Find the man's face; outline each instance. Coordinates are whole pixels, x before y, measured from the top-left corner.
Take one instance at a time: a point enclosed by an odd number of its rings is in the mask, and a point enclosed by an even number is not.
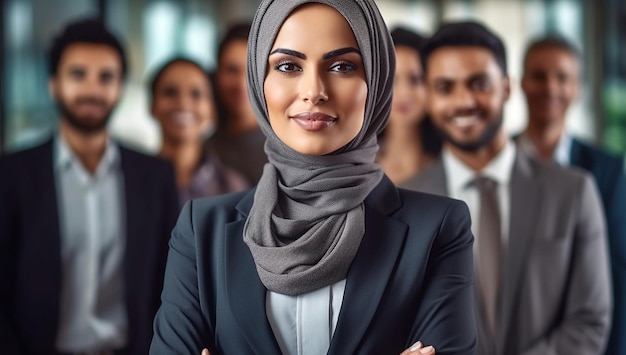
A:
[[[563,123],[568,107],[578,94],[579,88],[579,63],[575,55],[563,49],[546,47],[533,49],[528,55],[524,67],[524,73],[522,81],[522,88],[525,94],[529,113],[529,119],[534,123],[544,125],[553,122]]]
[[[509,97],[510,89],[509,80],[503,73],[492,53],[487,49],[476,46],[450,46],[438,48],[429,55],[427,66],[428,108],[434,123],[443,135],[447,142],[463,150],[474,151],[491,143],[498,134],[502,134],[503,106]]]
[[[49,90],[51,95],[57,103],[63,119],[73,128],[84,133],[95,133],[104,130],[112,112],[120,97],[122,85],[122,73],[121,58],[115,49],[107,45],[84,43],[77,43],[69,46],[62,52],[56,75],[49,80]]]

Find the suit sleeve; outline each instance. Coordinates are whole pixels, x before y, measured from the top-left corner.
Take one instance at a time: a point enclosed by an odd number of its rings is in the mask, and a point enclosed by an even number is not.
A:
[[[425,344],[434,346],[438,355],[457,354],[475,354],[477,339],[473,308],[473,236],[471,232],[469,211],[465,204],[455,200],[447,211],[442,221],[438,235],[434,242],[428,264],[425,292],[423,296],[410,339],[419,340]],[[413,344],[407,344],[407,348]]]
[[[610,328],[610,318],[612,307],[612,297],[606,231],[601,204],[597,190],[591,178],[586,177],[581,188],[581,198],[578,207],[577,221],[574,234],[575,239],[572,254],[569,287],[565,292],[565,302],[563,310],[562,322],[530,348],[523,355],[576,354],[601,354],[606,344]]]
[[[606,190],[603,197],[607,222],[607,226],[613,279],[614,297],[614,307],[612,321],[612,328],[607,347],[606,354],[626,354],[626,313],[626,262],[626,211],[626,181],[624,178],[623,163],[613,164],[614,170],[608,174],[612,180],[606,182]]]
[[[14,309],[15,297],[13,290],[15,290],[17,243],[17,238],[15,228],[16,219],[15,212],[14,199],[10,196],[14,192],[9,184],[11,180],[10,173],[10,167],[0,160],[0,274],[0,344],[2,344],[2,351],[8,354],[20,354],[19,345],[17,338],[12,310]]]
[[[161,297],[161,304],[154,321],[154,333],[149,353],[153,355],[170,354],[199,354],[204,347],[208,347],[212,355],[216,355],[215,346],[205,343],[211,338],[209,328],[202,316],[199,298],[195,237],[192,218],[192,201],[185,205],[174,228],[169,244],[169,249],[163,291]]]

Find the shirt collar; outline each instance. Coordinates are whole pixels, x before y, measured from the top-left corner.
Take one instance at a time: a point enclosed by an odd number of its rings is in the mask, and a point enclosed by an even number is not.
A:
[[[445,171],[449,172],[446,176],[448,183],[449,192],[456,191],[460,191],[466,188],[475,178],[479,174],[490,178],[497,182],[499,186],[507,186],[511,178],[516,152],[516,146],[508,139],[504,147],[489,163],[485,168],[478,172],[469,167],[447,149],[443,149],[442,158]]]
[[[572,137],[568,134],[565,131],[561,136],[554,151],[552,159],[560,165],[565,166],[570,165],[570,153],[572,142]],[[541,160],[541,159],[535,147],[531,141],[526,133],[525,133],[520,136],[519,141],[520,148],[526,153],[533,158]]]
[[[57,131],[54,141],[54,164],[57,169],[65,170],[70,168],[72,166],[80,167],[82,170],[86,170],[82,164],[82,163],[70,148],[62,134]],[[101,176],[120,164],[120,155],[118,146],[108,137],[104,154],[96,169],[94,176]]]

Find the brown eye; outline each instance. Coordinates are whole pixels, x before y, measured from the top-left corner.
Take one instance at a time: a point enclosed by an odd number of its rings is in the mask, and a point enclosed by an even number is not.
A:
[[[196,101],[201,99],[203,95],[202,96],[202,92],[198,89],[194,89],[192,90],[191,90],[190,94],[193,99],[196,100]]]
[[[170,97],[168,98],[174,97],[178,95],[178,90],[176,87],[168,86],[169,87],[165,87],[162,91],[162,94],[166,97]]]
[[[86,73],[85,70],[76,68],[69,70],[69,76],[73,79],[77,80],[81,80],[85,78],[86,77]]]
[[[410,75],[409,79],[409,83],[413,86],[417,86],[425,84],[424,83],[424,77],[421,75]]]
[[[297,71],[301,71],[301,67],[300,69],[295,63],[291,62],[280,62],[273,68],[281,72],[289,73]]]
[[[330,67],[330,71],[342,73],[346,73],[351,72],[357,70],[357,66],[351,63],[347,62],[339,62]]]
[[[115,77],[114,73],[110,71],[105,71],[100,74],[100,82],[104,84],[107,84],[112,83]]]

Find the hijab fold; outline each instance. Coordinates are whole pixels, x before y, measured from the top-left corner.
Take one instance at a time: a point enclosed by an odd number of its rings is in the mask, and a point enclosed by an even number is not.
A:
[[[247,60],[249,96],[260,127],[266,136],[265,150],[268,160],[256,189],[253,205],[244,227],[244,240],[252,253],[260,279],[269,291],[290,295],[306,293],[334,283],[345,278],[365,232],[364,200],[382,179],[383,171],[374,161],[378,147],[376,137],[386,124],[390,110],[395,66],[395,56],[392,41],[386,26],[373,0],[265,0],[261,4],[254,18],[249,38]],[[264,94],[264,84],[269,54],[282,23],[298,7],[307,3],[322,3],[332,7],[345,17],[354,33],[362,55],[368,90],[363,127],[353,140],[335,152],[321,156],[303,155],[286,146],[276,135],[270,126]]]

